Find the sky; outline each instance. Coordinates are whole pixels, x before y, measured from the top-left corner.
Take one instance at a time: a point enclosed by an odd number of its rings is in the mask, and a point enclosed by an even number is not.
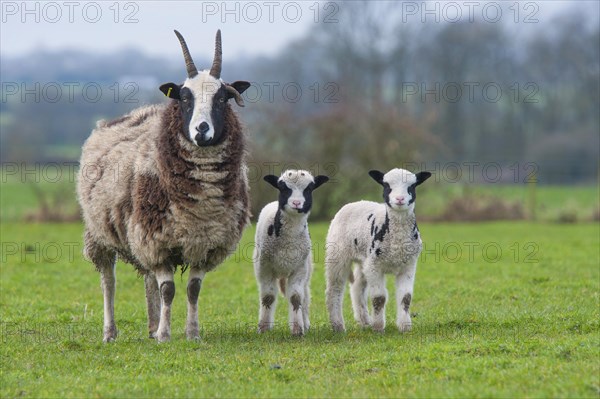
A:
[[[108,53],[125,48],[135,47],[150,55],[180,57],[180,50],[172,30],[177,29],[184,35],[192,53],[211,58],[216,29],[222,29],[224,56],[244,56],[273,55],[294,39],[302,36],[319,22],[352,23],[343,20],[342,3],[306,1],[112,1],[4,1],[0,2],[1,17],[0,32],[0,55],[5,56],[19,56],[40,49],[51,50],[77,49],[100,53]],[[539,22],[545,22],[574,8],[581,8],[597,14],[599,1],[595,0],[559,1],[472,1],[404,1],[401,15],[408,23],[418,24],[424,19],[438,18],[443,22],[469,19],[469,13],[495,23],[497,4],[504,4],[503,14],[497,18],[501,22],[514,25],[514,29],[521,31],[539,28]]]

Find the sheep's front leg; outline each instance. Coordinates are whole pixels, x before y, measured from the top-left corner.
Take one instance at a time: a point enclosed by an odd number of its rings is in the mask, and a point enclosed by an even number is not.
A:
[[[198,307],[197,304],[202,282],[206,272],[192,268],[189,275],[187,289],[188,304],[187,307],[186,335],[188,340],[195,340],[199,339]]]
[[[354,281],[351,285],[351,295],[354,317],[358,324],[362,327],[367,327],[371,325],[371,318],[368,311],[367,294],[367,282],[360,267],[356,267],[354,273]]]
[[[409,313],[412,298],[416,267],[416,261],[402,273],[397,275],[395,283],[396,293],[397,317],[396,324],[400,332],[406,332],[411,330],[412,326],[411,318]]]
[[[274,325],[274,319],[277,296],[277,284],[276,279],[272,276],[258,276],[259,290],[259,313],[258,332],[261,333],[272,329]]]
[[[173,269],[169,267],[155,271],[156,278],[160,293],[161,299],[161,306],[160,319],[157,334],[157,340],[160,342],[165,342],[170,340],[171,330],[170,326],[171,316],[171,307],[175,293],[175,285],[173,279]]]
[[[305,285],[307,282],[305,273],[300,272],[293,274],[288,279],[288,287],[286,292],[289,303],[289,324],[292,335],[299,336],[303,335],[305,331],[304,326],[304,321],[302,305],[305,301]]]
[[[146,295],[149,338],[155,339],[159,324],[161,304],[160,293],[156,277],[153,272],[149,272],[144,275],[144,279]]]
[[[369,264],[365,265],[364,274],[367,281],[367,286],[372,300],[373,310],[373,317],[372,328],[376,331],[383,332],[385,328],[385,306],[387,299],[387,290],[385,286],[385,276],[382,271],[381,271]]]

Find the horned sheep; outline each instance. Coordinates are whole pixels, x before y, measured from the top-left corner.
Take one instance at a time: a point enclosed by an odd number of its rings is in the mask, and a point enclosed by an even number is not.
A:
[[[332,328],[336,331],[345,331],[345,326],[342,311],[343,298],[346,281],[350,278],[352,304],[355,320],[363,327],[371,327],[377,331],[383,331],[385,326],[385,305],[387,301],[387,292],[385,282],[385,274],[395,274],[397,316],[396,325],[401,332],[411,330],[411,319],[409,311],[413,292],[417,262],[422,247],[422,243],[414,212],[417,187],[432,175],[428,171],[415,174],[403,169],[394,169],[385,174],[375,170],[369,172],[370,176],[383,186],[384,203],[361,201],[348,204],[342,207],[331,222],[326,241],[326,303]],[[368,296],[371,297],[373,309],[372,318],[368,309]],[[357,264],[353,272],[352,264]]]
[[[114,302],[116,281],[115,262],[117,257],[133,265],[144,278],[148,311],[149,336],[161,342],[171,339],[171,307],[175,293],[174,272],[177,267],[189,268],[186,334],[188,339],[197,339],[199,335],[197,301],[204,275],[219,265],[236,246],[249,219],[249,199],[246,172],[245,138],[239,120],[227,101],[232,98],[243,107],[241,95],[250,83],[242,81],[227,84],[220,78],[222,57],[220,31],[217,31],[214,60],[210,70],[197,71],[183,37],[175,30],[182,48],[188,76],[183,84],[167,83],[159,88],[171,100],[168,104],[141,107],[112,122],[101,121],[83,146],[77,191],[85,223],[84,254],[100,273],[104,299],[104,342],[111,342],[118,336],[114,318]]]
[[[255,274],[259,288],[259,316],[258,331],[263,332],[273,328],[277,293],[277,282],[279,281],[280,289],[289,301],[289,322],[292,335],[302,335],[309,329],[310,281],[312,271],[311,244],[307,221],[312,205],[312,191],[330,179],[326,176],[320,175],[314,177],[306,170],[287,170],[279,177],[272,175],[265,176],[264,180],[279,190],[279,200],[268,204],[262,209],[258,219],[255,238],[254,265]]]

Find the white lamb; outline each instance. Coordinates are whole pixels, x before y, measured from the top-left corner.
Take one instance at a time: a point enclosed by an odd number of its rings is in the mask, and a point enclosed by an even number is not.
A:
[[[292,335],[302,335],[310,328],[309,315],[310,293],[309,284],[312,271],[311,250],[311,242],[307,224],[308,215],[312,206],[312,191],[330,179],[326,176],[319,175],[314,178],[307,170],[287,170],[279,178],[274,175],[266,175],[263,179],[279,190],[279,200],[268,204],[262,209],[258,220],[255,239],[254,264],[255,275],[259,286],[259,318],[258,329],[259,333],[273,329],[277,292],[277,281],[279,280],[281,291],[289,300],[289,322]]]
[[[326,272],[326,300],[330,321],[334,331],[345,331],[342,309],[343,297],[346,281],[350,277],[351,287],[351,296],[355,320],[363,327],[371,326],[375,331],[383,331],[385,327],[385,306],[387,299],[387,292],[385,284],[385,274],[394,274],[396,278],[397,326],[401,332],[411,330],[411,320],[409,311],[413,290],[417,261],[422,248],[422,244],[414,212],[416,193],[415,189],[432,175],[428,171],[415,174],[403,169],[394,169],[385,174],[375,170],[369,172],[370,176],[384,187],[383,194],[385,204],[368,201],[361,201],[348,204],[341,208],[332,221],[327,235]],[[369,313],[367,302],[367,293],[372,298],[373,318]],[[354,273],[351,268],[354,262],[356,265]]]

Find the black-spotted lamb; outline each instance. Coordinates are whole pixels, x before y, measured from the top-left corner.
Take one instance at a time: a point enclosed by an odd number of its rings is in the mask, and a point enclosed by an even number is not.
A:
[[[312,273],[311,242],[307,222],[308,216],[312,206],[312,191],[330,179],[322,174],[314,177],[306,170],[286,170],[279,178],[274,175],[265,175],[264,180],[279,190],[279,200],[266,205],[261,211],[257,224],[255,240],[254,263],[255,274],[259,288],[259,314],[258,331],[262,332],[273,329],[278,280],[282,292],[289,300],[289,322],[292,335],[302,335],[309,329],[310,279]]]
[[[197,301],[202,281],[206,273],[220,264],[236,246],[249,219],[249,201],[245,154],[245,139],[238,118],[227,101],[232,98],[242,107],[244,103],[240,95],[250,84],[242,81],[228,84],[221,80],[221,33],[217,31],[214,61],[210,70],[197,71],[183,37],[175,31],[182,47],[188,76],[183,84],[167,83],[159,88],[172,101],[166,105],[142,107],[112,122],[100,121],[83,146],[77,190],[85,224],[84,253],[100,273],[104,299],[104,342],[111,342],[118,336],[114,319],[115,275],[116,256],[133,265],[144,276],[148,311],[149,335],[160,342],[169,340],[171,335],[170,320],[172,302],[175,294],[174,273],[177,266],[190,267],[187,289],[188,306],[186,332],[188,339],[197,339],[199,335]]]
[[[369,172],[370,176],[383,186],[383,196],[385,203],[362,201],[351,203],[342,207],[331,222],[326,241],[326,303],[332,328],[336,331],[345,331],[342,307],[345,284],[350,278],[352,305],[356,321],[363,327],[371,326],[375,331],[383,331],[385,326],[385,305],[388,297],[385,282],[385,274],[392,274],[396,276],[397,327],[402,332],[411,330],[411,320],[409,312],[413,291],[417,262],[422,247],[422,243],[414,212],[417,187],[432,175],[428,171],[415,174],[403,169],[394,169],[385,174],[374,170]],[[372,299],[373,313],[372,318],[368,309],[368,296]],[[357,265],[352,272],[352,264]]]

